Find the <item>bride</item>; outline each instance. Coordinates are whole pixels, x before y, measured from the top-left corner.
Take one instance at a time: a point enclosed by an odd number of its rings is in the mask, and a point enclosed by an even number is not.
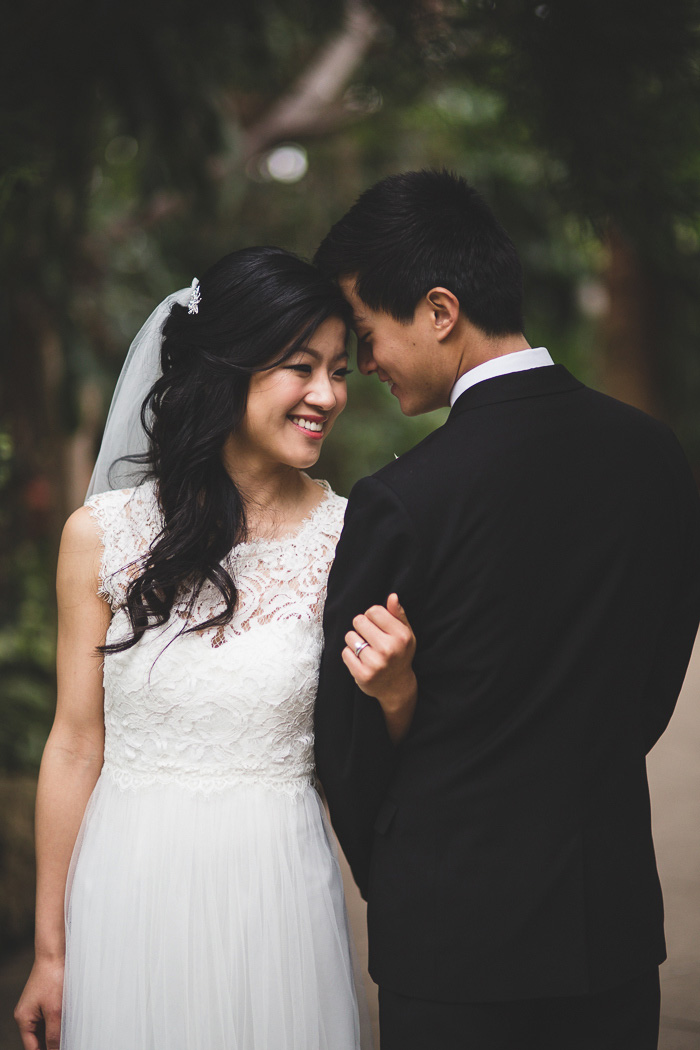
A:
[[[346,401],[348,309],[339,291],[312,267],[278,248],[250,248],[225,257],[192,287],[167,298],[137,336],[117,387],[88,501],[66,523],[58,562],[58,699],[56,717],[42,761],[37,804],[38,879],[35,964],[16,1010],[25,1050],[59,1047],[72,1050],[352,1050],[369,1045],[360,1027],[340,873],[314,779],[312,713],[322,641],[321,620],[327,581],[346,501],[306,475]],[[405,671],[409,644],[371,663],[379,676]]]

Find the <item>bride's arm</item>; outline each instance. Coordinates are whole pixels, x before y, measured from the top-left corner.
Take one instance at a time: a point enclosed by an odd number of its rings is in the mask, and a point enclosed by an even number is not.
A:
[[[395,742],[414,717],[410,698],[401,708],[404,727],[391,725],[381,704],[358,687],[342,657],[350,628],[358,614],[383,604],[392,592],[397,594],[420,638],[424,586],[422,545],[404,504],[386,484],[374,477],[359,481],[350,495],[344,525],[329,577],[324,617],[325,646],[321,664],[314,722],[317,774],[326,794],[333,824],[362,894],[366,897],[374,835],[373,827],[402,754]],[[360,655],[361,662],[369,656],[367,648]]]
[[[87,508],[80,508],[67,522],[62,536],[57,575],[58,623],[57,675],[58,682],[56,717],[43,754],[37,791],[36,822],[37,879],[35,963],[15,1011],[25,1050],[48,1050],[59,1047],[65,945],[64,900],[69,862],[86,806],[103,764],[104,740],[102,658],[94,649],[104,642],[111,615],[110,607],[97,595],[101,547],[98,531]]]

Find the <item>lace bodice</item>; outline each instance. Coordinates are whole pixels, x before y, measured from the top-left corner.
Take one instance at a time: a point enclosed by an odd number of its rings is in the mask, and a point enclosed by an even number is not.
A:
[[[321,622],[328,574],[342,524],[346,502],[322,482],[326,496],[291,537],[237,544],[225,562],[239,589],[239,603],[232,622],[225,626],[183,635],[186,597],[174,607],[170,620],[161,628],[149,631],[130,650],[105,656],[105,772],[124,787],[175,780],[204,793],[235,783],[258,781],[296,794],[313,778],[313,709],[322,644]],[[99,591],[114,610],[106,640],[112,642],[128,635],[128,621],[123,607],[127,587],[163,524],[152,482],[133,488],[94,495],[87,504],[100,530],[103,546]],[[192,623],[204,621],[221,607],[219,592],[207,583],[199,598]]]

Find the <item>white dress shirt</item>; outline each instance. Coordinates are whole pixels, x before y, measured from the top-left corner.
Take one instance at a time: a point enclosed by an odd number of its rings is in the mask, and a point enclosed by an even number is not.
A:
[[[553,365],[554,362],[545,347],[537,347],[507,354],[490,359],[464,373],[454,385],[450,394],[450,405],[453,406],[458,397],[469,388],[488,379],[513,372]]]

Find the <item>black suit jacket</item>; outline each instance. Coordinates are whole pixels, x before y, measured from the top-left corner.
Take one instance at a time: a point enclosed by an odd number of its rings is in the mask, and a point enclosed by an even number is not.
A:
[[[326,641],[316,712],[317,766],[337,832],[368,906],[371,975],[396,992],[440,1001],[501,1000],[582,993],[615,986],[665,958],[662,902],[652,842],[645,755],[666,727],[678,697],[700,618],[700,503],[687,463],[670,429],[642,413],[583,386],[560,365],[497,377],[472,387],[458,399],[445,425],[408,453],[354,487],[331,575],[325,614]],[[398,749],[390,743],[378,703],[357,689],[339,657],[353,616],[392,592],[397,591],[417,634],[418,704],[412,728]]]

